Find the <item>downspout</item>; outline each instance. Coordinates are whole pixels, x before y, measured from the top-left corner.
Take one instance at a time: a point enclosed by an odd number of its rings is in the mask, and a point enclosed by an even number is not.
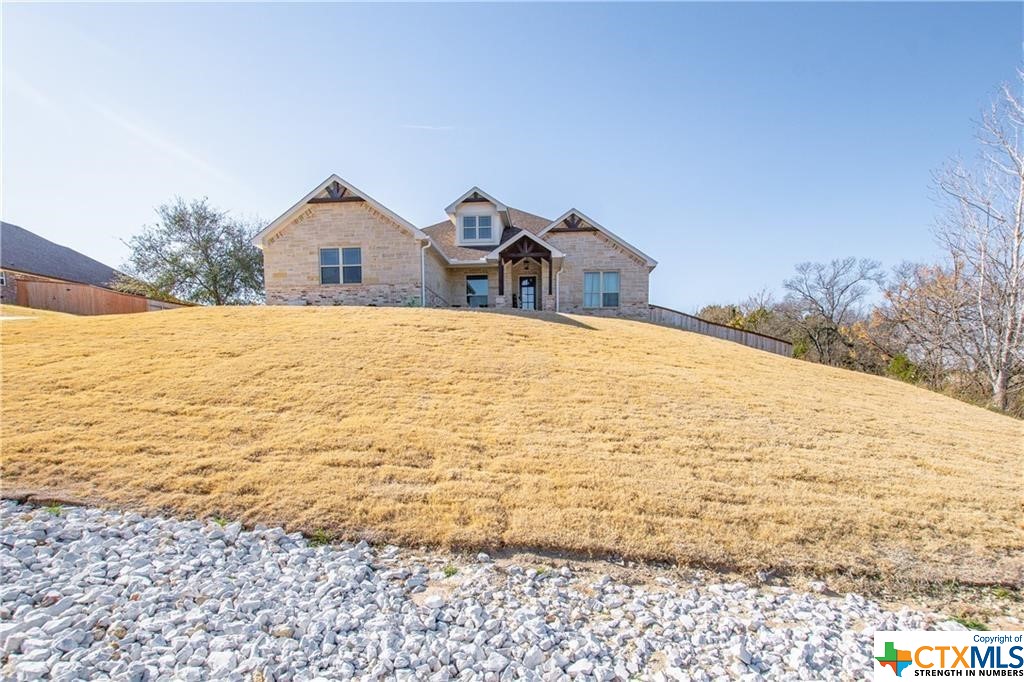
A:
[[[559,268],[555,274],[555,292],[556,304],[555,311],[556,313],[560,311],[560,275],[564,266],[561,263]]]
[[[430,245],[428,240],[421,249],[421,307],[427,307],[426,284],[425,278],[426,274],[425,261],[425,254]]]

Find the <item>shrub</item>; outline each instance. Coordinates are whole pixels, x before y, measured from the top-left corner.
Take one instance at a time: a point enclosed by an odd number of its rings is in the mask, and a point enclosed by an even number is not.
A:
[[[966,616],[956,616],[952,619],[970,630],[975,630],[984,631],[989,629],[986,624],[974,618]]]
[[[309,538],[309,545],[316,547],[323,546],[329,544],[333,541],[333,534],[326,530],[322,529],[318,529],[312,533]]]
[[[891,377],[909,383],[917,383],[919,375],[918,367],[903,354],[896,354],[890,361],[886,370],[886,374]]]

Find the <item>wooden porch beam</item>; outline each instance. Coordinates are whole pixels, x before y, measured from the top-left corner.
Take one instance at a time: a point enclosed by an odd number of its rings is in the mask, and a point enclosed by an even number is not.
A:
[[[524,236],[508,246],[502,253],[501,256],[508,259],[512,263],[516,263],[529,258],[539,261],[551,258],[551,252],[547,249],[528,238]]]
[[[538,249],[534,250],[521,250],[513,252],[506,251],[502,255],[511,261],[516,262],[530,258],[538,260],[551,258],[551,254],[549,251],[542,249]]]

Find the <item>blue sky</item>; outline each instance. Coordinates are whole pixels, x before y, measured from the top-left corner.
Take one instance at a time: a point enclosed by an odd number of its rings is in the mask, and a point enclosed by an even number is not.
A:
[[[933,3],[597,4],[472,5],[3,5],[2,218],[116,266],[127,254],[121,241],[154,218],[153,207],[175,196],[204,196],[237,214],[273,219],[333,171],[421,226],[442,220],[444,206],[475,184],[508,204],[552,218],[575,206],[659,260],[652,279],[652,301],[691,312],[704,303],[739,299],[766,286],[777,290],[796,262],[852,255],[877,258],[887,265],[936,255],[929,232],[936,215],[929,174],[952,155],[973,153],[973,123],[999,83],[1011,79],[1021,59],[1022,5]]]

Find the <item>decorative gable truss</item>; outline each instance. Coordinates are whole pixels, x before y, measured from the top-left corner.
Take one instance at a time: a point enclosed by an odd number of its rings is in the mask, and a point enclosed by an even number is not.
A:
[[[557,233],[562,232],[593,232],[597,230],[577,214],[572,212],[563,219],[560,226],[545,231],[548,232]]]
[[[480,203],[485,202],[493,204],[499,213],[507,213],[508,207],[504,204],[478,187],[474,186],[445,208],[445,212],[450,216],[454,216],[460,205],[464,203]]]
[[[504,265],[506,261],[514,263],[529,259],[541,264],[545,260],[549,262],[548,272],[548,294],[553,294],[553,275],[556,263],[561,261],[566,255],[539,237],[525,230],[521,230],[486,255],[486,260],[490,262],[497,261],[498,269],[498,296],[504,296]]]
[[[299,224],[313,214],[312,204],[354,202],[362,204],[369,212],[393,224],[400,230],[421,241],[427,242],[429,237],[411,223],[393,212],[334,173],[255,236],[252,241],[260,249],[272,243],[283,234],[285,228],[292,227]]]
[[[538,233],[540,237],[550,233],[594,233],[619,251],[625,254],[640,264],[652,269],[657,265],[656,261],[606,228],[576,209],[570,209]]]
[[[463,203],[468,202],[473,203],[480,202],[484,202],[489,201],[481,193],[477,191],[473,191],[470,195],[462,200]]]
[[[308,203],[326,203],[349,202],[364,202],[365,198],[355,193],[351,192],[349,187],[338,181],[333,181],[325,187],[321,195],[310,199]]]

